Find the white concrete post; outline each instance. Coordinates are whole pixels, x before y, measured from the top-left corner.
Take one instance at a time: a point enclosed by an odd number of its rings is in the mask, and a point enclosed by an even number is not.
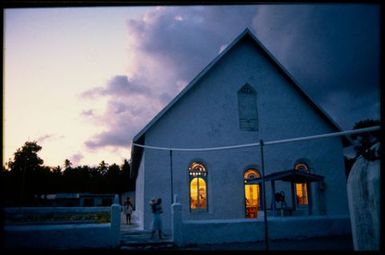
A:
[[[174,202],[171,207],[172,217],[172,237],[174,244],[178,246],[182,246],[183,244],[183,229],[182,214],[182,208],[181,204],[177,202],[177,195],[175,195],[174,200]]]
[[[360,156],[352,167],[347,182],[347,190],[350,214],[351,218],[351,223],[353,242],[355,250],[379,250],[380,246],[380,160],[370,162]]]
[[[119,203],[119,198],[117,194],[116,194],[114,198],[113,205],[112,203],[111,210],[111,236],[113,244],[114,247],[118,246],[120,241],[120,232],[121,216],[120,218],[121,207]]]

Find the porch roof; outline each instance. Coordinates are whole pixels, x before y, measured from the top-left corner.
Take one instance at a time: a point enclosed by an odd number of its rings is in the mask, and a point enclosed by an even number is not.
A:
[[[323,181],[324,177],[324,176],[319,175],[302,171],[292,169],[290,170],[285,170],[277,172],[272,173],[265,176],[265,181],[274,181],[278,180],[288,182],[298,183],[313,182],[318,182]],[[253,180],[257,183],[261,183],[262,179],[261,178]]]

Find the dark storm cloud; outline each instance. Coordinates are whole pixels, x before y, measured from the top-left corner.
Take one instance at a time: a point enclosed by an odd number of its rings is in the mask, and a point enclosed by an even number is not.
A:
[[[207,6],[205,7],[184,7],[162,8],[149,14],[147,19],[135,20],[128,21],[129,30],[131,35],[136,37],[138,41],[137,46],[139,50],[145,52],[170,67],[172,71],[176,73],[179,79],[189,81],[214,58],[218,53],[220,45],[227,43],[241,32],[247,27],[251,25],[252,19],[256,12],[256,6]]]
[[[260,7],[253,22],[255,30],[257,36],[299,82],[302,88],[319,104],[345,129],[351,129],[355,122],[367,117],[379,118],[379,49],[380,45],[379,34],[379,8],[375,5],[342,4],[320,5],[270,5]]]
[[[251,28],[257,37],[298,81],[301,87],[345,129],[350,129],[356,121],[369,117],[379,117],[379,11],[375,5],[340,5],[336,4],[326,5],[291,5],[284,5],[179,7],[163,7],[154,9],[145,14],[141,19],[129,20],[127,24],[129,37],[128,46],[132,53],[128,61],[130,65],[130,74],[113,76],[103,87],[98,87],[83,93],[83,98],[108,97],[108,103],[104,113],[98,116],[94,115],[105,128],[105,131],[91,137],[86,143],[87,147],[95,149],[105,146],[119,146],[127,148],[133,137],[142,128],[190,81],[228,44],[247,27]]]

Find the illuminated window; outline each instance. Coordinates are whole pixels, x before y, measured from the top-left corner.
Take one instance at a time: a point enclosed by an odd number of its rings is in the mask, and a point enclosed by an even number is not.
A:
[[[240,129],[247,131],[254,131],[258,130],[258,125],[257,102],[257,94],[253,88],[249,84],[245,84],[238,92],[238,105],[239,115]]]
[[[193,162],[190,167],[189,169],[190,189],[190,209],[193,210],[207,210],[207,172],[205,166],[202,164],[197,162]]]
[[[260,186],[259,184],[255,183],[256,179],[261,178],[260,173],[256,170],[252,169],[248,169],[244,174],[244,184],[245,198],[246,218],[257,218],[257,214],[260,207]]]
[[[295,185],[296,197],[298,206],[299,205],[308,205],[308,199],[307,184],[305,183],[296,183]],[[308,167],[306,164],[302,163],[299,163],[295,165],[295,170],[307,172],[309,172]]]

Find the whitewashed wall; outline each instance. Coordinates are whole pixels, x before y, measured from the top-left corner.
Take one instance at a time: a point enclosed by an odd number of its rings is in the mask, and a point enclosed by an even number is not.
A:
[[[173,240],[177,246],[183,246],[193,244],[206,244],[221,243],[246,242],[265,241],[265,227],[263,219],[238,219],[216,220],[183,220],[180,216],[178,209],[181,205],[179,204],[173,204],[173,219],[175,219],[173,223]],[[307,238],[327,236],[329,237],[347,235],[351,234],[349,215],[341,215],[337,216],[312,216],[306,217],[302,216],[292,217],[268,217],[268,239],[271,240],[301,238],[305,239]]]
[[[144,162],[145,164],[145,155],[143,154],[141,163],[138,171],[138,175],[136,180],[135,201],[136,202],[135,207],[135,211],[134,213],[137,218],[137,224],[138,222],[140,228],[144,228],[145,218],[145,216],[149,213],[145,211],[149,208],[145,208],[145,193],[144,191],[145,187],[144,182],[145,184],[144,176],[145,178]]]
[[[319,113],[314,110],[283,77],[264,55],[248,41],[239,44],[231,50],[180,100],[151,128],[145,133],[145,140],[148,145],[192,148],[221,146],[256,142],[260,139],[272,140],[335,132],[333,128],[320,117]],[[179,193],[183,216],[187,220],[210,219],[225,219],[244,218],[244,200],[243,173],[248,166],[255,166],[260,169],[260,148],[248,148],[228,151],[204,152],[173,152],[174,193]],[[324,207],[328,216],[348,213],[342,146],[338,137],[319,140],[270,146],[265,148],[265,164],[266,174],[277,171],[291,169],[297,159],[304,158],[308,160],[313,173],[325,176],[326,186],[324,193]],[[147,203],[152,196],[161,196],[164,204],[164,227],[170,230],[170,208],[171,202],[170,193],[171,188],[169,152],[163,151],[145,150],[145,160],[144,183],[144,228],[150,228],[151,213]],[[201,161],[206,165],[208,173],[208,212],[196,214],[189,211],[189,187],[187,170],[190,163],[195,160]],[[255,132],[239,130],[237,91],[247,82],[257,91],[259,130]],[[289,184],[277,184],[276,190],[286,189],[286,197],[290,197]],[[318,197],[316,185],[312,185],[315,193]],[[270,183],[267,183],[267,194],[269,195]],[[315,204],[315,209],[320,208],[320,204]]]

